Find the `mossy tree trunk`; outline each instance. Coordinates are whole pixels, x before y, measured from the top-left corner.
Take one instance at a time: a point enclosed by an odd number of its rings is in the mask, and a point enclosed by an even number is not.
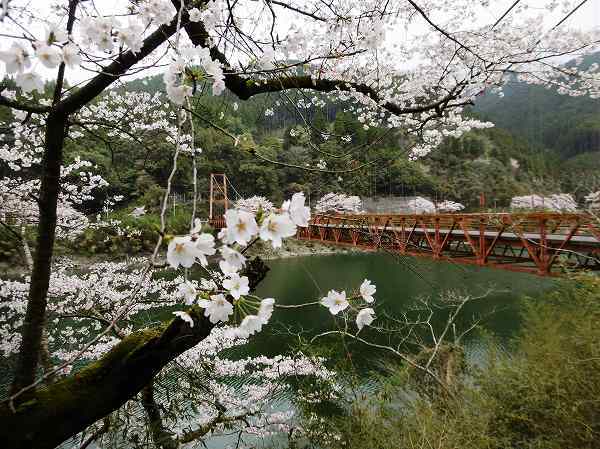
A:
[[[173,359],[208,336],[213,326],[198,310],[190,310],[190,314],[194,320],[193,328],[179,318],[160,327],[138,331],[126,337],[102,358],[73,375],[48,386],[36,389],[25,402],[16,404],[14,413],[7,402],[0,403],[0,448],[21,449],[51,449],[117,409],[151,383],[156,374]]]

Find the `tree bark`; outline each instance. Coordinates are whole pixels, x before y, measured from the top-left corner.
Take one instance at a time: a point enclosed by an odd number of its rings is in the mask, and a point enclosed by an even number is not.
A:
[[[11,389],[13,393],[34,382],[38,366],[42,335],[45,324],[45,316],[52,258],[55,236],[57,213],[57,203],[60,187],[60,172],[67,115],[53,112],[48,115],[46,128],[45,143],[46,150],[43,157],[41,185],[39,199],[39,218],[38,233],[29,293],[25,318],[22,330],[22,339],[15,373]]]
[[[70,377],[33,391],[27,401],[16,405],[16,412],[11,411],[8,401],[0,403],[0,448],[21,449],[51,449],[118,408],[148,385],[159,371],[173,359],[208,336],[213,326],[199,308],[188,311],[194,320],[193,328],[179,318],[157,328],[141,330],[126,337],[103,357]]]

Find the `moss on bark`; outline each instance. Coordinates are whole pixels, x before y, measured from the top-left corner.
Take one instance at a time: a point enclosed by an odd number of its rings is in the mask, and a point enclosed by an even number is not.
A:
[[[126,337],[102,358],[69,377],[37,390],[23,402],[14,402],[16,413],[11,410],[8,402],[0,403],[0,447],[15,449],[51,449],[121,406],[151,382],[155,375],[170,361],[208,336],[213,326],[198,310],[189,310],[195,324],[193,328],[180,319],[149,329],[140,330]]]

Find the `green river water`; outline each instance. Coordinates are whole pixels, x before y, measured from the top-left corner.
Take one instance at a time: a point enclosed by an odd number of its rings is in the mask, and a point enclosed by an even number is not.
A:
[[[472,323],[474,317],[484,317],[480,326],[505,341],[519,328],[519,309],[522,298],[526,296],[535,296],[552,287],[553,280],[522,273],[437,262],[426,259],[406,258],[399,259],[389,254],[373,254],[357,253],[293,258],[268,261],[270,271],[258,290],[258,295],[274,297],[281,304],[296,304],[318,300],[331,289],[356,290],[365,277],[377,285],[375,308],[377,313],[397,317],[417,303],[420,297],[429,297],[435,302],[444,292],[450,290],[477,296],[491,289],[491,293],[485,298],[468,304],[457,323],[457,333]],[[315,306],[301,309],[277,309],[270,325],[276,331],[283,327],[301,330],[303,335],[310,336],[332,328],[333,319],[325,307]],[[243,350],[249,354],[275,355],[286,351],[291,342],[278,332],[272,333],[267,330],[251,340]],[[371,348],[355,348],[361,360],[368,362],[373,353]],[[434,321],[438,327],[445,324],[446,314],[441,310]],[[472,345],[477,345],[477,337],[473,336],[466,341]]]
[[[553,280],[522,273],[437,262],[426,259],[402,258],[380,253],[358,253],[320,256],[299,257],[267,261],[271,270],[256,292],[259,296],[276,298],[278,304],[297,304],[315,301],[326,295],[329,289],[354,291],[366,277],[377,286],[375,309],[378,315],[398,317],[417,303],[419,297],[429,297],[435,302],[445,292],[451,290],[475,296],[493,290],[486,298],[469,303],[463,310],[456,323],[457,335],[470,326],[474,319],[483,317],[480,326],[486,333],[495,335],[499,344],[508,343],[520,327],[520,310],[525,296],[534,297],[553,287]],[[249,343],[235,351],[232,357],[286,354],[296,347],[298,339],[288,331],[298,332],[307,338],[333,328],[334,321],[326,308],[320,305],[299,309],[276,309],[271,322],[260,334],[252,337]],[[351,356],[353,366],[359,374],[363,392],[378,388],[373,373],[382,365],[378,362],[390,355],[359,343],[351,343],[348,347],[338,343],[339,351],[333,348],[332,359]],[[477,363],[489,348],[477,332],[473,332],[463,340],[468,363]],[[226,448],[232,442],[230,438],[214,438],[206,443],[210,449]],[[366,328],[359,334],[369,341],[385,343],[384,339],[375,331]],[[446,324],[447,312],[440,310],[433,322],[435,328],[440,329]],[[288,398],[279,398],[276,408],[284,410],[292,406]],[[263,446],[257,441],[257,447]]]

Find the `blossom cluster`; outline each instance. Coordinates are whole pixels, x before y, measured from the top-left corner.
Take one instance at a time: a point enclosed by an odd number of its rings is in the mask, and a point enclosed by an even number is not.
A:
[[[369,280],[365,279],[358,289],[358,294],[348,298],[345,291],[330,290],[326,296],[322,298],[320,302],[323,306],[327,307],[330,313],[335,316],[346,310],[351,310],[356,311],[355,323],[359,331],[366,325],[370,325],[375,319],[375,311],[370,307],[361,307],[361,304],[352,301],[356,299],[360,299],[368,304],[372,304],[375,300],[373,296],[376,292],[376,286]]]
[[[578,208],[577,203],[571,194],[554,194],[546,197],[536,194],[513,197],[510,204],[511,209],[541,209],[559,212],[575,212]]]
[[[596,191],[589,194],[585,197],[585,201],[589,209],[594,210],[599,210],[600,208],[600,191]]]
[[[466,207],[462,204],[457,202],[446,200],[436,204],[436,210],[440,212],[457,212],[462,210]]]
[[[350,196],[343,193],[327,193],[316,202],[315,211],[318,213],[363,213],[362,200],[357,196]]]
[[[234,209],[241,210],[252,213],[256,214],[260,209],[265,213],[269,213],[273,211],[274,207],[273,203],[263,196],[258,196],[257,195],[244,199],[237,200],[234,204]]]
[[[180,266],[190,268],[197,262],[204,267],[208,266],[208,257],[220,253],[218,281],[220,285],[212,284],[210,289],[199,292],[194,282],[186,281],[179,286],[180,296],[184,298],[187,305],[196,305],[204,309],[204,314],[213,323],[228,322],[236,310],[244,317],[235,332],[246,337],[261,331],[262,327],[267,324],[273,311],[275,300],[271,298],[260,299],[250,294],[249,279],[239,273],[246,264],[246,258],[238,248],[249,245],[255,238],[270,242],[274,248],[281,247],[283,239],[295,235],[297,231],[297,226],[306,227],[310,218],[310,209],[304,205],[306,199],[302,193],[295,193],[291,199],[284,202],[279,212],[274,210],[260,215],[241,209],[228,209],[225,214],[226,227],[221,230],[218,237],[222,244],[218,249],[213,234],[201,232],[201,224],[198,222],[189,235],[173,237],[168,245],[167,260],[171,267],[176,269]],[[193,326],[193,320],[186,312],[178,311],[176,315]],[[227,296],[232,297],[233,301],[228,300]]]

